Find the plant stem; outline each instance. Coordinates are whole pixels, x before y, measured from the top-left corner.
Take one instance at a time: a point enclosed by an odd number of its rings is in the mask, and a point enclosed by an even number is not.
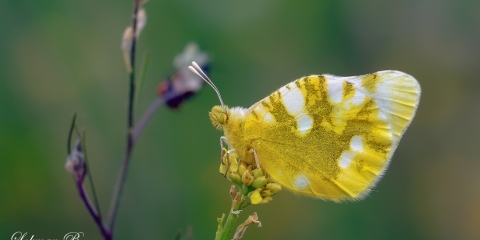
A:
[[[133,136],[132,134],[134,125],[134,110],[135,88],[135,53],[136,47],[137,15],[139,8],[140,4],[140,0],[135,0],[134,5],[132,25],[133,30],[132,45],[131,44],[130,59],[131,69],[129,81],[129,90],[128,107],[127,120],[128,124],[127,129],[127,144],[122,164],[119,173],[115,187],[114,194],[112,199],[109,218],[109,222],[108,226],[111,233],[113,236],[114,230],[115,222],[118,211],[120,201],[123,191],[127,174],[128,169],[134,145]]]
[[[107,240],[111,240],[112,238],[111,232],[103,225],[101,217],[95,209],[91,203],[86,193],[83,185],[83,181],[76,181],[77,188],[81,198],[88,210],[90,214],[99,228],[103,237]]]
[[[231,209],[227,218],[226,222],[225,222],[223,231],[221,235],[220,240],[229,240],[231,239],[231,235],[234,224],[238,217],[238,214],[235,214],[234,211],[240,210],[242,207],[243,203],[239,205],[238,208]]]
[[[141,133],[148,122],[155,112],[165,101],[163,97],[159,96],[151,103],[149,107],[136,126],[133,132],[133,142],[135,143]]]
[[[86,172],[88,176],[92,193],[93,195],[95,205],[99,219],[102,220],[102,216],[100,208],[98,199],[95,188],[93,179],[93,175],[91,171],[90,170],[90,166],[88,161],[89,157],[88,159],[86,140],[86,132],[84,129],[83,133],[82,142],[82,146],[85,159],[85,162]]]

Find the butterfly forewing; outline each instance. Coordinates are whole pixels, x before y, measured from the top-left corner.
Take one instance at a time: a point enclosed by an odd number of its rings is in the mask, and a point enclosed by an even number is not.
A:
[[[329,75],[313,75],[302,78],[288,84],[253,106],[246,118],[244,128],[245,138],[251,141],[261,167],[280,183],[293,191],[331,200],[356,199],[364,196],[384,172],[401,136],[413,117],[418,104],[420,89],[415,79],[407,74],[396,71],[383,71],[372,74],[353,77],[340,77]]]

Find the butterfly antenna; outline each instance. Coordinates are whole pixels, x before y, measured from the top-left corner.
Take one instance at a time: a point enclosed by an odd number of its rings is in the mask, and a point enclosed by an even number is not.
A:
[[[191,66],[188,67],[190,71],[191,71],[202,79],[214,89],[219,99],[222,106],[224,106],[224,104],[221,96],[219,91],[212,81],[209,78],[203,71],[195,61],[193,61]]]

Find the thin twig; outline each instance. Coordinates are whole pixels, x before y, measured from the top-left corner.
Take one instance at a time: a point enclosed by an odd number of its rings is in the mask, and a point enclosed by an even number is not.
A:
[[[88,156],[86,148],[86,132],[84,131],[82,137],[76,127],[76,121],[77,113],[75,113],[73,117],[70,129],[67,143],[68,149],[68,153],[70,156],[70,148],[72,135],[74,130],[76,130],[80,137],[81,141],[81,147],[84,154],[86,171],[84,173],[80,178],[74,178],[80,196],[90,214],[98,226],[101,232],[105,239],[111,239],[111,235],[102,222],[102,218],[97,196],[94,185],[93,178],[92,174],[89,169]],[[85,175],[88,175],[90,184],[94,198],[95,208],[92,204],[88,196],[88,194],[85,190],[83,186],[84,179]]]
[[[134,110],[135,88],[135,58],[136,42],[137,20],[137,16],[140,4],[140,0],[135,0],[133,14],[132,26],[133,30],[133,34],[130,55],[131,70],[130,74],[129,95],[127,120],[128,124],[127,131],[127,144],[122,164],[119,173],[113,195],[112,199],[108,224],[110,232],[111,232],[113,236],[114,231],[114,227],[120,201],[124,187],[128,168],[130,161],[134,144],[133,139],[132,133],[134,125]]]
[[[88,159],[86,140],[86,132],[84,129],[83,133],[82,142],[82,149],[84,154],[86,171],[87,174],[89,179],[91,190],[93,195],[94,201],[98,215],[99,218],[102,219],[102,216],[100,207],[98,199],[95,188],[93,179],[93,175],[91,171],[90,172],[90,167]]]
[[[146,125],[152,116],[156,111],[165,101],[163,97],[159,96],[151,103],[149,107],[136,126],[133,132],[133,142],[136,143],[136,141]]]
[[[67,143],[67,151],[68,155],[70,155],[71,147],[71,140],[75,125],[77,114],[76,112],[73,117],[71,125],[68,136]]]
[[[103,223],[99,204],[94,185],[92,173],[90,171],[88,160],[88,156],[86,146],[86,133],[84,129],[83,136],[78,133],[80,137],[81,141],[81,146],[83,154],[84,152],[85,168],[86,168],[82,176],[78,178],[75,178],[77,189],[81,198],[89,212],[91,216],[94,220],[101,232],[104,237],[104,239],[108,240],[112,239],[111,233]],[[93,206],[91,202],[87,192],[85,190],[83,183],[84,183],[85,175],[88,175],[89,180],[94,199],[95,206]],[[75,125],[76,113],[74,119],[72,123],[71,131],[72,133],[74,128],[79,132]]]

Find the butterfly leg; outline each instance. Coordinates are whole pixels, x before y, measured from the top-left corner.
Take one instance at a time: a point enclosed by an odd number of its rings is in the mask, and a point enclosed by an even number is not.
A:
[[[237,151],[235,150],[237,149],[231,149],[227,151],[226,152],[223,156],[226,158],[224,160],[222,157],[222,165],[226,160],[227,164],[226,169],[224,176],[226,179],[226,176],[231,165],[230,154]]]
[[[252,152],[254,156],[257,168],[261,169],[260,168],[260,165],[259,164],[257,155],[255,150],[254,149],[250,149],[249,152]]]
[[[224,149],[226,151],[227,151],[224,147],[223,143],[225,143],[223,142],[227,143],[227,140],[225,136],[223,136],[221,137],[220,138],[221,154],[221,162],[223,165],[223,161],[222,160],[224,155],[223,154]]]

